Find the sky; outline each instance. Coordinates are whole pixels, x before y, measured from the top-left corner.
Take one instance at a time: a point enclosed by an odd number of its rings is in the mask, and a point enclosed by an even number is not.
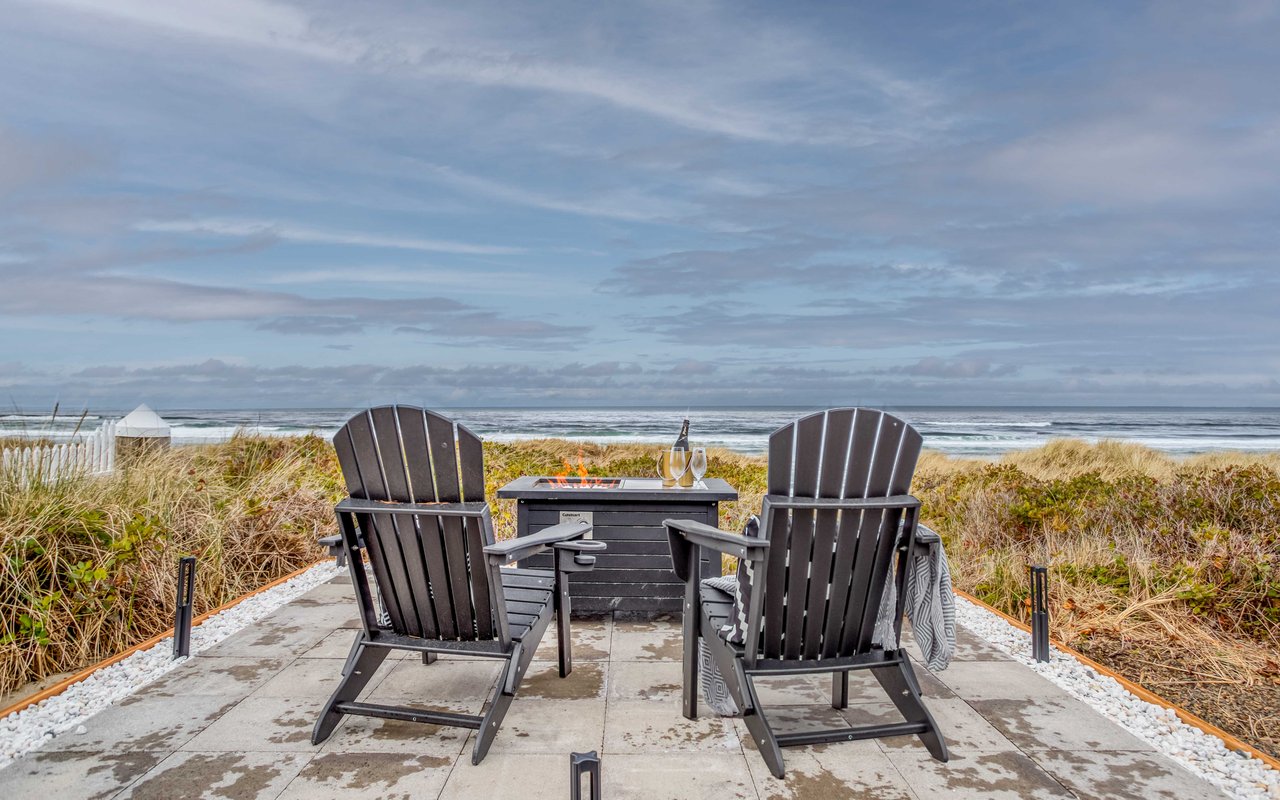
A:
[[[0,398],[8,407],[215,408],[352,407],[389,401],[444,406],[681,405],[1280,405],[1280,2],[1028,3],[473,2],[441,3],[114,0],[0,1]]]

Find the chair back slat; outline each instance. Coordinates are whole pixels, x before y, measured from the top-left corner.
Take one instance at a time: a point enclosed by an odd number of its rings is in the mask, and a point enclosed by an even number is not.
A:
[[[436,487],[437,502],[460,502],[455,439],[456,434],[454,422],[434,412],[426,411],[426,415],[430,454]]]
[[[770,436],[768,448],[767,492],[770,494],[787,496],[791,491],[792,461],[794,450],[794,442],[795,428],[793,423],[776,431]]]
[[[795,509],[790,512],[788,544],[786,594],[781,600],[786,606],[783,650],[785,659],[802,657],[803,634],[807,609],[810,564],[812,560],[815,515],[812,509]],[[826,414],[816,414],[802,419],[795,424],[792,484],[791,495],[795,497],[817,497]]]
[[[759,654],[766,658],[799,659],[846,657],[869,651],[903,509],[782,508],[766,497],[762,521],[771,546],[762,573],[755,578],[763,584],[762,620],[754,621],[760,636]],[[918,433],[899,418],[873,409],[852,408],[816,413],[777,430],[769,439],[768,494],[792,499],[851,500],[907,494],[922,441]]]
[[[388,406],[371,409],[370,416],[373,425],[374,437],[382,478],[388,497],[411,497],[400,435],[398,428],[396,409]]]
[[[425,638],[439,638],[439,630],[435,616],[436,610],[430,600],[430,582],[420,532],[415,529],[418,521],[411,518],[404,518],[398,522],[397,536],[400,542],[409,586],[413,594],[413,607],[421,634]]]
[[[463,501],[469,502],[477,500],[483,500],[485,492],[483,468],[483,450],[481,440],[465,426],[458,424],[458,445],[461,493]]]
[[[451,594],[456,627],[460,631],[474,631],[474,613],[466,548],[465,535],[461,518],[450,516],[442,518],[446,556],[450,576],[448,587]]]
[[[836,409],[826,413],[826,428],[819,482],[819,491],[817,496],[829,498],[846,498],[845,476],[849,465],[850,446],[855,409]]]
[[[762,603],[763,627],[762,650],[765,658],[781,658],[785,621],[786,607],[783,601],[787,587],[787,563],[789,554],[786,539],[789,522],[788,510],[780,508],[773,509],[767,497],[763,503],[761,518],[762,526],[761,535],[778,544],[770,547],[767,553],[763,579],[765,591]],[[760,582],[761,576],[758,570],[753,579]]]
[[[420,409],[406,406],[397,406],[397,420],[404,452],[408,454],[424,454],[420,457],[406,458],[406,470],[409,480],[411,502],[424,503],[437,502],[430,462],[425,413]]]
[[[492,600],[489,592],[475,590],[476,585],[485,585],[489,582],[490,572],[486,567],[487,561],[483,549],[487,542],[484,535],[485,525],[491,526],[486,508],[486,515],[483,519],[462,518],[467,555],[467,563],[472,576],[472,600],[475,610],[474,618],[478,639],[494,638],[496,634]],[[464,448],[463,453],[465,459],[466,453]]]
[[[401,593],[406,591],[403,576],[396,568],[399,558],[398,548],[387,534],[391,527],[389,515],[362,514],[357,517],[359,528],[364,532],[364,537],[384,606],[394,628],[407,631],[410,625],[403,615],[404,606],[400,598]]]
[[[362,495],[365,499],[386,501],[392,499],[387,490],[378,457],[371,416],[370,412],[364,412],[350,419],[346,428],[353,452],[357,471],[357,479],[362,488]],[[350,480],[347,487],[351,490]]]
[[[507,630],[500,586],[482,551],[493,540],[492,523],[486,509],[471,516],[431,512],[431,503],[484,502],[483,451],[477,436],[442,415],[411,406],[383,406],[354,415],[335,437],[335,445],[349,493],[353,498],[422,504],[422,509],[411,514],[361,513],[356,516],[392,630],[398,634],[452,640],[490,640]]]

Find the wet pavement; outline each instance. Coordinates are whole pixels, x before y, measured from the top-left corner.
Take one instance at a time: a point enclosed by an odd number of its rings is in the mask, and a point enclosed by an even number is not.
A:
[[[557,676],[554,630],[549,630],[485,761],[472,766],[470,730],[349,716],[323,745],[310,745],[310,732],[324,700],[333,691],[358,624],[350,584],[340,576],[200,655],[85,723],[85,734],[67,733],[0,771],[0,793],[14,798],[437,798],[508,797],[528,800],[569,797],[569,752],[596,750],[602,757],[603,798],[920,798],[1224,798],[1222,793],[1044,679],[961,628],[956,661],[936,676],[917,666],[928,704],[949,742],[951,762],[936,763],[914,736],[784,749],[786,780],[771,777],[739,720],[714,717],[705,708],[696,723],[680,716],[680,632],[678,619],[642,622],[593,619],[573,621],[575,671],[565,680]],[[444,657],[430,665],[394,652],[377,672],[362,700],[479,714],[499,673],[497,662]],[[762,702],[778,732],[896,720],[894,709],[870,674],[852,673],[848,710],[830,709],[828,676],[762,680]]]

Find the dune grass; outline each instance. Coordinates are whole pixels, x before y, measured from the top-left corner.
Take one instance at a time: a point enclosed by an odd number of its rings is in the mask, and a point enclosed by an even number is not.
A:
[[[324,557],[315,540],[333,527],[332,504],[341,492],[336,460],[328,443],[314,436],[300,439],[239,438],[222,445],[173,449],[101,478],[83,477],[22,487],[10,476],[0,476],[0,696],[43,676],[78,669],[172,627],[177,559],[187,554],[198,556],[196,614]]]
[[[1053,634],[1275,753],[1280,702],[1280,457],[1231,453],[1176,459],[1131,443],[1063,441],[989,462],[924,453],[912,489],[923,502],[923,520],[943,535],[957,587],[1025,620],[1028,564],[1049,566]],[[0,694],[40,677],[92,663],[171,626],[176,560],[189,552],[200,557],[197,611],[207,609],[324,556],[314,540],[333,531],[332,503],[344,492],[331,446],[316,437],[292,439],[239,437],[225,444],[175,449],[108,476],[22,488],[0,480]],[[515,535],[514,502],[495,500],[496,488],[519,475],[558,473],[581,462],[593,476],[652,475],[658,447],[635,445],[601,446],[544,440],[516,443],[485,443],[486,481],[499,539]],[[708,475],[725,478],[740,491],[739,501],[722,504],[722,527],[737,530],[759,507],[765,487],[765,460],[713,448]]]

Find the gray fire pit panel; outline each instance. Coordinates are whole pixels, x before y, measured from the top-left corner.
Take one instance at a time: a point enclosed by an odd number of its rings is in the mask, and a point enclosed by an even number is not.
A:
[[[683,586],[673,574],[669,546],[662,520],[669,518],[686,518],[717,526],[719,501],[737,499],[737,493],[724,479],[705,478],[706,489],[662,488],[660,479],[623,478],[619,484],[603,488],[562,487],[548,484],[546,478],[521,477],[500,488],[497,497],[517,499],[517,536],[526,536],[563,521],[586,518],[594,524],[593,537],[609,544],[607,552],[598,556],[594,571],[574,575],[569,585],[574,611],[588,614],[617,611],[641,617],[680,612],[683,598]],[[711,554],[716,563],[704,558],[701,573],[707,577],[720,574],[719,555]],[[551,567],[550,555],[539,555],[522,562],[524,566]]]

